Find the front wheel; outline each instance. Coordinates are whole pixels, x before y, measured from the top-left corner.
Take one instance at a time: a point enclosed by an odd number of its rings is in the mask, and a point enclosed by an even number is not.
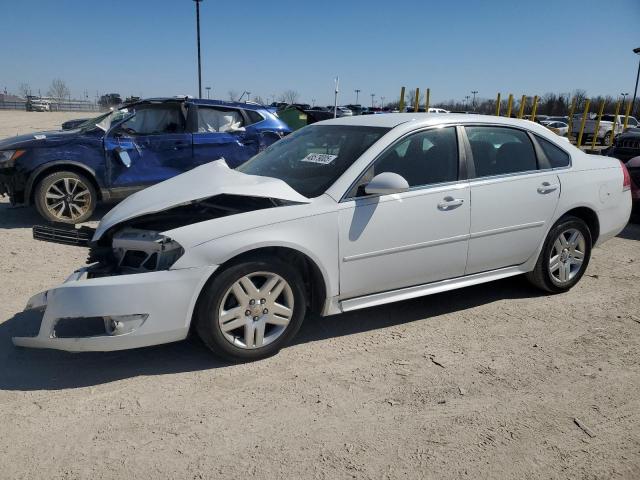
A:
[[[85,176],[69,171],[59,171],[46,176],[35,186],[34,201],[36,208],[42,217],[49,221],[73,224],[80,223],[88,220],[95,209],[97,198],[96,191],[92,183]]]
[[[205,287],[194,319],[197,332],[205,344],[217,355],[232,361],[251,361],[267,357],[275,353],[292,339],[302,324],[306,311],[306,299],[303,287],[303,280],[299,272],[283,261],[276,259],[253,260],[233,265],[214,277]]]
[[[584,273],[589,263],[592,244],[591,233],[587,225],[582,219],[571,216],[565,216],[558,221],[548,234],[534,270],[527,274],[528,280],[534,285],[543,290],[553,293],[559,293],[571,289],[580,279]]]

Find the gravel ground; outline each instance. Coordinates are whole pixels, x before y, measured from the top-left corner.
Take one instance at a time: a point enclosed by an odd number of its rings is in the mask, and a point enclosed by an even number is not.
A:
[[[32,241],[29,227],[39,221],[32,209],[12,208],[5,201],[0,207],[0,478],[94,478],[315,478],[322,479],[451,478],[640,479],[640,225],[630,225],[618,237],[595,250],[585,278],[568,294],[543,296],[520,277],[343,315],[307,320],[294,344],[268,360],[242,365],[227,365],[213,358],[197,339],[164,346],[114,353],[75,354],[14,348],[9,341],[28,296],[57,284],[85,259],[84,249]],[[13,129],[46,128],[78,114],[0,112],[0,136],[14,135]],[[575,423],[577,417],[587,433]]]

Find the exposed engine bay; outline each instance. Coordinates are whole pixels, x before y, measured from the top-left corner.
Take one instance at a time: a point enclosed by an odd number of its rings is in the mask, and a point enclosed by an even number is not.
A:
[[[161,232],[217,218],[256,210],[276,207],[294,203],[288,201],[262,197],[251,197],[223,194],[134,218],[114,226],[102,236],[98,242],[90,242],[91,235],[95,230],[85,226],[80,228],[70,229],[37,226],[33,228],[34,238],[45,241],[90,247],[87,262],[90,266],[88,272],[89,278],[116,275],[142,273],[169,269],[185,252],[179,243],[164,235]]]

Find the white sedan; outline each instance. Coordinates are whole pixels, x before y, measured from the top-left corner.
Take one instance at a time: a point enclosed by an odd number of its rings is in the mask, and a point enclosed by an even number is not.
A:
[[[41,316],[38,333],[14,338],[15,345],[76,351],[102,351],[126,349],[182,340],[194,329],[214,353],[233,360],[253,360],[273,354],[293,338],[307,314],[330,315],[441,292],[521,274],[547,293],[567,292],[582,278],[592,250],[620,232],[628,221],[631,208],[630,180],[624,166],[616,159],[584,153],[536,123],[502,117],[405,113],[341,118],[310,125],[276,143],[233,171],[220,159],[132,195],[109,212],[90,237],[90,266],[75,271],[64,284],[30,298],[26,308]],[[81,242],[83,231],[77,230],[70,236],[58,231],[58,239]]]
[[[558,135],[563,136],[568,136],[568,124],[564,122],[560,121],[542,121],[541,124],[550,130]]]

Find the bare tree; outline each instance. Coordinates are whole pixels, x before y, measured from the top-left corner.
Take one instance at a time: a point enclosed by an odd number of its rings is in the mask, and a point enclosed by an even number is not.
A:
[[[587,93],[585,90],[581,89],[576,89],[573,93],[573,99],[575,99],[576,111],[578,111],[584,107],[585,102],[587,98]]]
[[[31,94],[31,88],[29,84],[25,82],[24,82],[19,85],[18,90],[20,95],[24,98]]]
[[[66,84],[65,80],[59,79],[54,79],[51,83],[49,88],[48,95],[54,98],[59,101],[63,100],[70,96],[70,91]]]
[[[238,95],[237,91],[232,89],[228,91],[228,96],[230,101],[237,101]]]
[[[281,101],[291,104],[296,103],[299,98],[299,94],[296,90],[289,89],[282,93],[280,97]]]
[[[264,99],[261,96],[257,95],[255,95],[253,101],[256,103],[260,103],[258,104],[264,105],[265,103]]]

